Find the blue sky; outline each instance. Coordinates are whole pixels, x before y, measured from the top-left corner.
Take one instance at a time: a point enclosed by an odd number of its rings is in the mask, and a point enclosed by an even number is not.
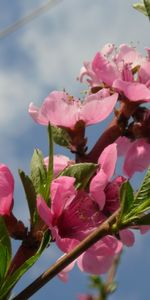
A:
[[[16,200],[15,213],[27,223],[28,217],[23,191],[20,185],[17,173],[18,167],[29,172],[29,164],[34,147],[39,147],[47,156],[47,144],[46,129],[33,123],[27,112],[28,106],[31,101],[38,105],[50,91],[55,89],[60,90],[64,88],[72,94],[78,96],[84,88],[76,79],[83,61],[92,59],[95,53],[102,48],[105,43],[112,42],[118,45],[122,43],[134,44],[144,54],[144,48],[149,45],[149,22],[144,16],[132,9],[132,5],[136,1],[126,0],[63,0],[54,7],[44,14],[14,33],[0,40],[0,136],[1,140],[0,155],[0,161],[8,165],[14,174],[16,183],[15,190]],[[146,298],[149,291],[149,281],[148,277],[150,264],[149,250],[150,240],[150,234],[143,236],[137,235],[135,246],[130,249],[125,249],[119,269],[118,278],[119,287],[117,293],[109,299],[116,300],[141,300]],[[70,300],[75,300],[77,293],[87,291],[86,277],[76,269],[71,274],[67,285],[56,279],[40,290],[32,299],[50,298]],[[17,0],[10,1],[6,0],[0,0],[0,29],[5,28],[45,2],[40,0],[21,1]],[[16,288],[16,292],[28,284],[59,257],[59,252],[54,248],[49,248],[34,268],[26,275]],[[88,137],[90,146],[96,140],[98,133],[106,126],[105,122],[96,126],[95,131],[89,128]],[[62,149],[56,146],[56,152],[62,153]]]

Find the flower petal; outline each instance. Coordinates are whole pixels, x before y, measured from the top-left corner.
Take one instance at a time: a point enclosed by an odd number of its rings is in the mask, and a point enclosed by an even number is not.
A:
[[[95,56],[92,62],[92,68],[95,73],[96,73],[98,80],[99,78],[100,83],[101,81],[111,86],[112,85],[114,80],[118,78],[120,78],[120,72],[119,72],[117,67],[115,63],[111,62],[108,61],[102,54],[98,52]]]
[[[105,195],[104,190],[106,185],[108,181],[108,177],[107,176],[103,171],[101,168],[100,171],[95,175],[91,181],[90,186],[90,192],[92,195],[96,203],[98,203],[99,206],[101,210],[102,210],[105,204]]]
[[[87,272],[91,274],[96,275],[102,274],[106,272],[107,272],[111,265],[113,260],[113,256],[96,256],[92,254],[88,251],[85,251],[79,258],[78,256],[77,262],[78,266],[81,271]]]
[[[146,139],[139,139],[132,143],[132,144],[128,151],[125,159],[123,168],[124,172],[128,177],[132,177],[135,172],[141,172],[145,170],[150,164],[150,144],[149,144],[144,140]]]
[[[121,240],[125,246],[126,245],[128,247],[134,246],[133,245],[135,241],[134,233],[130,230],[128,229],[122,229],[124,230],[120,230],[119,233]]]
[[[42,115],[41,112],[40,108],[38,108],[32,103],[30,103],[28,111],[33,120],[37,123],[43,125],[48,125],[48,121],[46,116]]]
[[[115,169],[115,167],[117,159],[117,145],[118,144],[114,143],[105,148],[100,156],[98,160],[98,162],[103,170],[103,172],[107,175],[108,179],[108,180],[113,176]]]
[[[47,226],[51,228],[52,226],[52,215],[50,209],[47,205],[45,201],[43,200],[41,196],[38,196],[37,199],[37,209],[40,216],[43,221],[45,222]]]
[[[11,172],[7,166],[3,164],[0,164],[0,215],[10,215],[11,211],[13,207],[13,202],[14,184],[14,180],[13,176]]]
[[[141,54],[138,52],[137,51],[134,47],[129,46],[125,44],[121,44],[119,48],[119,52],[117,56],[115,57],[116,61],[117,64],[121,63],[126,64],[132,64],[132,67],[134,67],[141,64],[145,59],[146,58],[143,58]]]
[[[80,114],[80,119],[84,121],[86,125],[89,125],[97,123],[104,120],[105,119],[109,116],[113,109],[116,103],[118,98],[118,94],[116,93],[110,96],[106,95],[108,96],[104,97],[103,90],[102,90],[94,94],[93,94],[87,97],[85,101],[83,103]]]
[[[130,140],[126,137],[120,137],[116,140],[117,148],[117,152],[118,156],[122,156],[125,155],[131,146],[132,144]]]
[[[149,102],[150,100],[150,89],[147,88],[144,84],[136,82],[129,82],[118,79],[116,80],[115,80],[113,84],[113,88],[116,89],[117,92],[123,92],[126,97],[131,101],[138,101]]]
[[[54,177],[55,177],[65,168],[70,164],[74,164],[74,161],[69,159],[70,158],[64,155],[54,155],[53,160],[54,158]],[[44,163],[46,166],[47,167],[48,167],[49,159],[49,157],[45,157],[44,159]]]
[[[74,128],[74,126],[79,119],[79,101],[76,100],[78,99],[74,99],[71,97],[66,93],[65,92],[53,91],[53,92],[49,94],[47,98],[44,101],[40,109],[38,109],[31,103],[29,107],[29,112],[33,119],[38,123],[43,125],[47,125],[50,122],[52,125],[65,127]]]
[[[75,179],[75,178],[67,176],[61,176],[52,181],[51,188],[51,210],[54,215],[58,217],[60,215],[61,215],[63,208],[64,210],[65,205],[68,205],[73,198],[75,197],[76,193],[76,191],[74,187]]]

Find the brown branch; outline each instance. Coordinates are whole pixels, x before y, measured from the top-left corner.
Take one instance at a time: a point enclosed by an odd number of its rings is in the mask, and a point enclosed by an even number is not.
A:
[[[48,269],[41,275],[32,283],[19,294],[11,300],[25,300],[29,298],[48,282],[78,257],[90,247],[94,244],[100,239],[109,234],[113,234],[112,233],[111,225],[115,222],[117,217],[120,212],[120,209],[119,209],[114,213],[104,222],[93,232],[82,241],[80,242],[78,246],[74,248],[71,252],[67,254],[60,259]]]
[[[100,155],[105,148],[106,147],[116,141],[117,138],[121,136],[122,132],[122,130],[118,123],[118,119],[115,117],[112,121],[109,126],[100,137],[96,143],[91,151],[86,155],[85,156],[85,160],[88,161],[95,163],[97,162]]]

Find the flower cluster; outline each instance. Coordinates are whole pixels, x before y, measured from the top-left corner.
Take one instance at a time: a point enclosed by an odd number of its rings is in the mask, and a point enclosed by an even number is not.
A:
[[[0,215],[4,220],[10,236],[22,240],[22,244],[8,268],[9,275],[16,271],[28,258],[40,252],[43,246],[39,247],[43,241],[43,237],[47,231],[51,241],[56,243],[60,250],[64,253],[69,253],[102,224],[117,211],[117,215],[111,228],[103,237],[85,251],[61,272],[58,276],[66,282],[69,272],[76,262],[81,271],[97,275],[105,273],[109,270],[115,257],[121,252],[123,245],[132,246],[134,242],[134,229],[140,229],[141,233],[145,233],[149,228],[150,223],[145,212],[150,209],[149,198],[144,199],[144,204],[142,196],[149,197],[149,181],[145,183],[143,195],[136,198],[128,180],[136,173],[145,170],[150,164],[150,112],[148,107],[150,100],[150,49],[147,49],[147,57],[144,57],[131,46],[121,45],[118,50],[111,44],[107,44],[101,51],[97,53],[91,62],[85,62],[78,77],[81,82],[85,80],[88,84],[88,89],[82,101],[64,91],[54,91],[50,93],[38,109],[32,102],[29,106],[29,113],[35,122],[48,127],[51,131],[49,136],[50,146],[50,155],[44,159],[40,151],[35,150],[31,163],[31,172],[29,177],[21,170],[19,174],[25,191],[30,213],[30,229],[25,228],[24,224],[12,215],[13,204],[14,184],[13,176],[7,166],[0,164]],[[91,150],[88,154],[85,133],[86,126],[98,123],[105,119],[113,113],[113,119]],[[62,139],[67,139],[67,146],[71,152],[75,154],[75,159],[71,160],[63,155],[53,155],[52,136],[55,142],[62,145]],[[119,155],[124,155],[123,174],[116,176],[116,167]],[[139,209],[134,200],[139,201]],[[90,295],[84,299],[91,299]],[[49,245],[48,241],[45,248]]]
[[[107,191],[105,196],[105,190],[114,172],[116,160],[117,160],[117,149],[116,144],[112,144],[105,149],[99,159],[99,170],[92,180],[89,187],[89,191],[76,190],[74,186],[76,178],[64,176],[60,176],[52,181],[50,195],[51,193],[51,208],[48,207],[44,200],[39,196],[37,200],[37,205],[38,211],[41,217],[50,229],[52,233],[53,238],[61,250],[66,253],[71,251],[80,241],[95,229],[107,218],[105,212],[110,213],[111,202],[117,202],[114,205],[118,208],[118,194],[120,181],[117,185],[117,178],[116,181],[116,188],[118,184],[118,189],[116,192],[115,199],[109,199],[107,204]],[[112,236],[106,236],[90,248],[77,259],[77,263],[80,269],[80,270],[95,274],[105,273],[111,265],[114,256],[122,250],[122,242]],[[128,231],[125,232],[126,239],[131,238],[128,235]],[[112,189],[112,193],[115,191],[113,186],[108,189]],[[133,243],[134,239],[129,241],[129,243]]]
[[[118,52],[114,44],[106,44],[101,52],[97,52],[94,58],[91,62],[85,62],[84,65],[81,69],[79,78],[81,82],[86,75],[88,77],[87,81],[92,89],[97,88],[108,87],[112,90],[117,91],[121,95],[131,101],[136,102],[134,101],[149,102],[150,100],[150,62],[149,55],[146,57],[144,57],[139,53],[133,47],[123,44],[120,46]],[[149,49],[147,49],[148,55],[149,53]]]

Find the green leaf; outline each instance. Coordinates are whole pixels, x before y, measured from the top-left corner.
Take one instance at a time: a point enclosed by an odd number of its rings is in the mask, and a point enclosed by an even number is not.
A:
[[[123,219],[123,223],[125,223],[130,222],[135,220],[144,212],[150,209],[150,168],[149,168],[145,176],[142,184],[140,188],[136,194],[135,194],[133,202],[132,200],[132,205],[129,210],[130,211],[126,211],[126,214]]]
[[[1,281],[2,281],[8,269],[10,263],[11,257],[11,243],[9,235],[6,228],[5,223],[2,217],[0,217],[0,277]]]
[[[7,259],[8,253],[6,245],[5,247],[1,242],[0,245],[0,286],[3,282],[3,280],[5,276],[7,269],[7,263],[8,257]]]
[[[20,266],[9,278],[8,276],[6,280],[4,283],[1,288],[0,293],[0,298],[1,300],[5,298],[3,297],[9,293],[9,292],[15,285],[18,281],[23,275],[23,274],[29,270],[32,266],[39,258],[43,252],[50,242],[50,234],[47,230],[47,232],[45,232],[43,239],[39,248],[36,254],[30,258],[25,262],[24,262],[22,266]]]
[[[133,4],[133,8],[137,9],[138,11],[144,14],[144,15],[149,17],[150,20],[150,0],[143,0],[143,3],[139,3]]]
[[[52,131],[54,142],[59,145],[64,147],[69,148],[70,140],[70,138],[66,130],[61,128],[52,126]]]
[[[129,181],[127,181],[123,183],[120,190],[120,199],[121,211],[118,222],[119,224],[121,221],[121,224],[128,213],[129,213],[133,205],[134,197],[132,186],[130,185]]]
[[[26,197],[28,204],[30,215],[31,222],[33,225],[34,221],[34,214],[36,207],[36,194],[34,186],[31,180],[24,172],[25,171],[23,171],[19,169],[20,170],[18,170],[21,181],[23,185]]]
[[[143,3],[135,3],[137,4],[133,4],[133,8],[134,8],[145,15],[146,16],[148,16],[146,9]]]
[[[96,171],[98,167],[98,165],[97,164],[89,163],[81,163],[73,165],[72,165],[66,168],[65,169],[62,173],[58,174],[61,176],[68,176],[73,177],[77,180],[76,181],[75,185],[77,189],[85,188],[88,184],[90,179],[94,174]]]
[[[39,149],[35,149],[31,160],[31,179],[33,183],[35,190],[37,194],[42,194],[43,192],[43,188],[46,183],[47,176],[47,172],[46,167],[45,167],[42,153]]]
[[[141,186],[140,188],[136,194],[134,198],[134,203],[133,201],[134,209],[140,210],[138,209],[141,207],[146,208],[146,206],[149,206],[150,200],[150,168],[149,168],[145,176]]]
[[[150,21],[150,0],[144,0],[144,3],[147,15],[148,15]]]

